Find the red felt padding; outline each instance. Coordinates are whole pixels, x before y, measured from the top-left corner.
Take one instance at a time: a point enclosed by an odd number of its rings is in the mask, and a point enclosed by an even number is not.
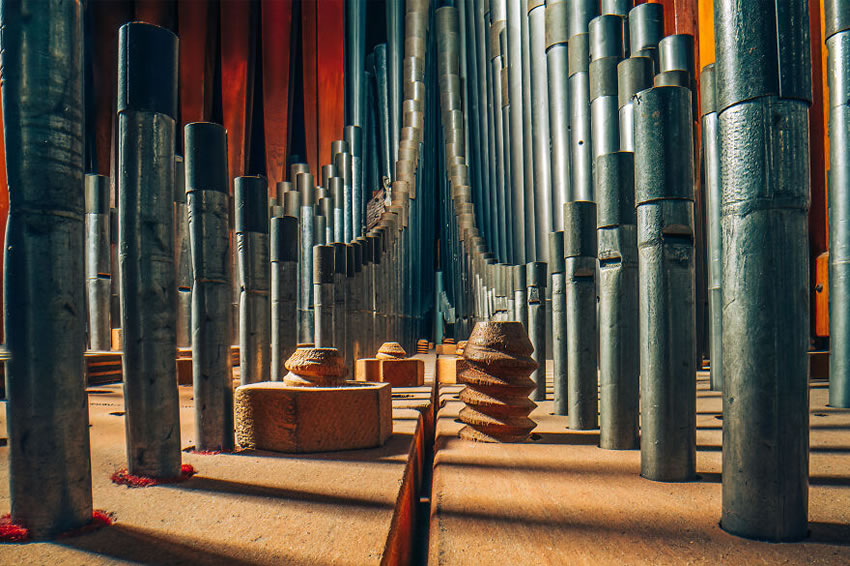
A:
[[[113,483],[134,488],[141,488],[164,484],[177,483],[188,479],[197,473],[193,466],[184,463],[181,467],[181,472],[179,476],[174,478],[156,478],[129,474],[125,467],[115,472],[111,477]]]
[[[22,526],[12,522],[10,514],[5,514],[0,519],[0,543],[22,543],[30,541],[29,530]],[[100,510],[94,510],[92,514],[92,520],[87,524],[76,529],[60,534],[57,538],[65,538],[77,536],[89,533],[109,525],[113,524],[113,518],[111,514]]]

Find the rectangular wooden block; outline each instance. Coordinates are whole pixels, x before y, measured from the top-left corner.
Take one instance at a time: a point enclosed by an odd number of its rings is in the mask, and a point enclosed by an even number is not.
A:
[[[411,387],[422,386],[424,383],[424,360],[408,358],[409,359],[385,360],[381,360],[380,381],[389,383],[394,387]]]
[[[123,351],[122,344],[122,334],[120,328],[112,328],[112,351]]]
[[[436,351],[437,355],[442,356],[452,356],[456,355],[456,344],[440,344],[436,346]]]
[[[122,381],[122,356],[120,352],[99,352],[89,351],[84,354],[84,358],[86,363],[86,379],[87,385],[93,385],[120,382]]]
[[[244,448],[292,453],[318,452],[376,447],[382,445],[392,433],[392,397],[390,384],[349,382],[343,387],[289,387],[280,382],[263,382],[238,387],[235,393],[236,441]]]
[[[191,358],[177,358],[176,362],[177,372],[177,379],[178,385],[193,385],[193,376],[192,359]]]
[[[438,357],[436,361],[436,374],[437,382],[443,384],[452,384],[457,383],[457,375],[462,369],[465,362],[462,358],[455,356],[445,356],[443,357]]]
[[[355,361],[355,380],[360,381],[379,382],[381,373],[380,359],[372,358],[362,358]]]

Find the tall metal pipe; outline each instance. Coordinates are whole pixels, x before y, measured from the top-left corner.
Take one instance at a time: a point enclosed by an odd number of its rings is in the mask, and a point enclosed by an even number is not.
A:
[[[89,345],[91,350],[111,350],[111,328],[110,311],[112,276],[111,261],[109,215],[109,177],[91,174],[85,176],[85,230],[86,234],[85,247],[85,270],[88,310]]]
[[[708,263],[710,390],[715,391],[722,391],[723,382],[722,361],[722,246],[720,226],[721,206],[720,173],[720,142],[718,128],[718,116],[715,103],[715,66],[713,62],[703,68],[700,81],[702,114],[701,124],[704,167]]]
[[[568,3],[564,0],[547,2],[545,6],[545,25],[550,134],[551,138],[551,175],[553,218],[553,230],[563,230],[563,206],[571,197],[571,175],[570,130],[568,40],[569,36],[568,13]]]
[[[119,133],[119,263],[120,273],[124,392],[128,469],[131,474],[158,477],[177,477],[180,473],[179,400],[175,376],[176,342],[176,291],[174,265],[174,176],[175,118],[177,114],[177,77],[178,39],[171,31],[150,24],[128,23],[119,29],[118,103]],[[265,217],[266,202],[264,197],[262,209]]]
[[[350,203],[348,198],[344,203],[344,210],[350,210],[351,238],[360,237],[364,232],[364,226],[363,211],[365,207],[362,167],[362,131],[360,127],[350,125],[345,127],[344,134],[351,156],[351,179],[350,184],[351,190]]]
[[[348,359],[347,329],[347,313],[346,306],[347,294],[346,290],[347,274],[347,248],[345,244],[336,241],[333,245],[333,287],[334,303],[332,327],[332,342],[340,352],[344,359]]]
[[[528,315],[527,284],[527,274],[526,265],[514,265],[512,268],[513,285],[515,300],[515,307],[516,311],[514,315],[514,319],[522,323],[527,332],[529,328]]]
[[[827,80],[829,87],[829,111],[830,167],[828,174],[829,222],[829,331],[830,335],[829,404],[834,407],[850,408],[850,195],[850,160],[846,153],[850,123],[850,110],[846,104],[850,97],[850,13],[847,2],[830,0],[824,3],[825,19],[827,23],[826,35],[827,57]]]
[[[193,279],[192,292],[192,344],[195,444],[197,450],[231,450],[234,445],[233,421],[232,358],[231,260],[229,184],[226,131],[221,125],[212,123],[190,123],[184,127],[185,180]]]
[[[485,19],[489,17],[489,11],[485,13],[485,0],[473,0],[475,7],[474,23],[475,27],[475,37],[473,42],[477,44],[477,61],[479,77],[475,86],[478,90],[477,96],[479,108],[479,142],[481,150],[481,158],[479,163],[482,179],[482,186],[481,190],[483,214],[479,220],[484,237],[490,247],[495,249],[493,206],[495,198],[493,190],[496,185],[495,174],[495,161],[493,156],[492,135],[491,107],[490,90],[488,86],[492,81],[489,71],[488,59],[488,37]]]
[[[586,31],[569,37],[569,90],[571,171],[572,175],[571,190],[568,200],[593,201],[592,152],[592,138],[590,120],[589,59],[589,37]],[[565,223],[564,229],[569,230]]]
[[[389,179],[393,179],[393,153],[390,134],[391,129],[390,104],[389,96],[387,46],[386,44],[379,44],[374,49],[376,90],[377,94],[377,116],[379,139],[380,175]]]
[[[174,215],[175,253],[175,276],[177,287],[176,331],[178,348],[187,348],[191,346],[191,290],[193,282],[188,225],[187,209],[185,187],[185,172],[183,157],[175,156],[175,165]]]
[[[635,187],[638,225],[641,389],[641,476],[657,481],[686,481],[694,478],[696,449],[696,376],[694,311],[693,172],[693,153],[690,91],[682,87],[655,87],[639,94],[635,99]]]
[[[629,11],[628,19],[629,27],[629,45],[631,57],[642,56],[649,57],[653,62],[653,66],[655,73],[660,71],[659,65],[658,44],[664,36],[664,5],[655,3],[644,3],[636,6]]]
[[[612,56],[592,60],[589,67],[591,112],[592,146],[592,157],[594,161],[603,155],[620,151],[620,134],[617,83],[617,68],[620,58]]]
[[[318,198],[317,209],[324,222],[324,243],[329,244],[335,242],[334,205],[333,199],[329,197]],[[316,230],[321,234],[322,230]]]
[[[92,498],[88,406],[85,385],[83,354],[85,345],[84,187],[83,53],[83,7],[80,2],[62,1],[38,8],[16,0],[0,3],[0,25],[2,29],[3,75],[2,102],[9,194],[9,210],[4,271],[5,333],[10,358],[5,365],[9,448],[9,490],[12,522],[26,527],[34,539],[46,538],[84,525],[92,520]]]
[[[572,201],[565,205],[564,215],[565,227],[564,236],[566,316],[567,322],[567,388],[569,423],[570,429],[585,430],[598,429],[596,289],[596,204],[591,201]]]
[[[345,15],[344,19],[345,31],[344,41],[345,73],[345,123],[362,127],[365,122],[365,76],[365,52],[366,18],[367,4],[365,0],[346,0],[345,5]]]
[[[499,223],[493,228],[498,240],[495,249],[498,259],[508,259],[508,221],[506,211],[506,181],[505,168],[507,164],[504,159],[503,106],[502,61],[499,38],[505,26],[504,19],[493,21],[490,27],[490,63],[492,80],[491,97],[493,102],[492,107],[494,143],[494,160],[496,164],[496,185],[495,189],[496,197],[495,218]],[[491,19],[495,16],[492,9],[498,6],[501,0],[497,0],[491,4]],[[505,2],[501,2],[503,9]]]
[[[620,62],[617,67],[618,104],[619,108],[620,150],[634,152],[634,106],[632,100],[636,94],[653,86],[653,61],[647,57],[633,56]]]
[[[358,325],[359,320],[357,317],[356,288],[357,278],[355,246],[351,243],[345,243],[346,269],[346,276],[344,285],[345,299],[345,318],[344,318],[346,342],[346,366],[353,369],[356,358],[355,346],[357,339],[361,330]]]
[[[534,220],[536,259],[540,260],[550,257],[549,248],[550,242],[549,235],[553,230],[553,200],[551,173],[551,144],[549,111],[550,107],[546,47],[546,36],[545,3],[541,0],[527,0],[527,22],[529,31],[531,98],[531,134],[528,143],[532,150],[533,162],[534,196],[529,202],[534,202]]]
[[[554,401],[554,413],[560,415],[568,415],[568,378],[567,355],[567,317],[566,294],[564,240],[564,231],[557,231],[550,234],[550,259],[549,263],[551,275],[552,346]]]
[[[236,238],[238,279],[240,288],[239,313],[240,363],[240,380],[243,385],[269,380],[270,376],[270,316],[269,293],[270,288],[269,245],[269,226],[265,208],[268,188],[265,177],[236,177],[234,184],[235,234]]]
[[[390,135],[391,167],[398,158],[399,135],[401,130],[402,82],[404,38],[405,21],[404,16],[406,5],[402,2],[386,2],[387,46],[388,87],[389,119]],[[395,179],[394,171],[390,176]]]
[[[636,232],[637,228],[634,201],[634,154],[626,152],[617,152],[598,157],[596,161],[596,178],[599,278],[599,335],[600,427],[600,448],[625,451],[638,447],[639,393],[639,357],[638,270]]]
[[[337,174],[343,181],[343,237],[346,242],[351,241],[353,237],[353,227],[352,222],[353,218],[352,181],[352,158],[349,144],[344,140],[337,140],[332,143],[331,152]]]
[[[297,191],[300,196],[300,212],[301,244],[299,266],[299,301],[298,305],[299,313],[298,321],[299,327],[298,339],[300,343],[312,343],[314,336],[314,318],[312,296],[312,276],[313,264],[312,248],[315,243],[315,221],[313,179],[310,173],[299,173],[296,178]]]
[[[297,320],[298,313],[297,304],[297,287],[299,276],[298,256],[299,252],[299,220],[294,216],[273,217],[270,223],[271,299],[271,381],[282,381],[287,372],[284,366],[285,362],[294,352],[298,343],[297,326],[293,322]]]
[[[533,210],[530,202],[526,203],[526,189],[533,189],[533,183],[527,183],[525,170],[524,109],[522,39],[522,21],[525,16],[519,0],[507,2],[506,32],[507,36],[507,71],[510,106],[509,121],[509,138],[511,168],[512,214],[515,223],[513,234],[513,257],[515,264],[533,260],[533,247],[531,250],[532,254],[527,256],[526,227],[533,228],[526,213],[526,204]]]
[[[530,375],[536,386],[532,395],[532,399],[536,401],[545,400],[546,396],[546,325],[545,298],[547,281],[547,264],[543,262],[530,262],[526,265],[528,316],[528,334],[534,349],[532,357],[538,364],[538,368]]]
[[[317,348],[334,347],[333,340],[333,322],[335,301],[334,296],[334,246],[316,245],[313,249],[313,283],[315,322],[315,334],[314,343]]]

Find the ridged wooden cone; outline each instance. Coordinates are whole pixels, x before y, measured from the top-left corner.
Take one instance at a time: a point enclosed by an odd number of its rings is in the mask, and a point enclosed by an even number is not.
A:
[[[285,367],[289,372],[283,379],[284,385],[294,387],[330,387],[344,385],[347,370],[342,357],[336,348],[315,348],[299,347],[285,363]]]
[[[407,357],[407,354],[403,347],[397,342],[385,342],[379,349],[376,356],[377,359],[403,359]]]
[[[534,350],[521,322],[480,322],[475,325],[464,350],[463,357],[467,364],[458,375],[457,382],[467,384],[458,397],[467,405],[461,411],[459,417],[466,426],[460,430],[459,436],[464,439],[485,442],[518,442],[526,440],[536,425],[528,416],[537,405],[527,396],[536,388],[529,376],[537,368],[537,364],[530,356]]]

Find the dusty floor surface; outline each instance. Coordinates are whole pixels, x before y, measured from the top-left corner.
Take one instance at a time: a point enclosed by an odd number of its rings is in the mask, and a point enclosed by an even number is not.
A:
[[[123,402],[120,385],[105,385],[89,389],[94,507],[114,514],[115,524],[94,533],[52,543],[0,544],[0,564],[19,565],[181,564],[194,565],[329,564],[359,566],[381,563],[393,521],[421,408],[429,404],[430,388],[403,389],[394,394],[394,434],[382,448],[296,456],[247,451],[237,454],[203,455],[184,452],[182,461],[195,467],[198,475],[183,483],[135,490],[111,483],[110,474],[125,466]],[[185,449],[193,445],[192,387],[180,386],[182,443]],[[0,448],[0,515],[9,512],[8,446]],[[5,437],[5,407],[0,407],[0,437]]]
[[[456,398],[457,387],[444,387],[438,418],[430,535],[429,564],[461,565],[494,564],[574,565],[627,564],[675,565],[686,564],[850,564],[850,410],[826,408],[827,390],[824,382],[811,384],[811,440],[809,510],[811,537],[801,543],[775,544],[745,540],[726,533],[718,527],[721,505],[721,394],[708,391],[707,374],[701,373],[698,381],[697,458],[698,481],[678,484],[654,482],[640,478],[640,451],[609,451],[598,448],[599,432],[569,432],[566,417],[552,416],[552,401],[543,402],[531,415],[537,422],[538,440],[527,444],[489,445],[459,440],[455,435],[462,425],[455,419],[462,404]]]

